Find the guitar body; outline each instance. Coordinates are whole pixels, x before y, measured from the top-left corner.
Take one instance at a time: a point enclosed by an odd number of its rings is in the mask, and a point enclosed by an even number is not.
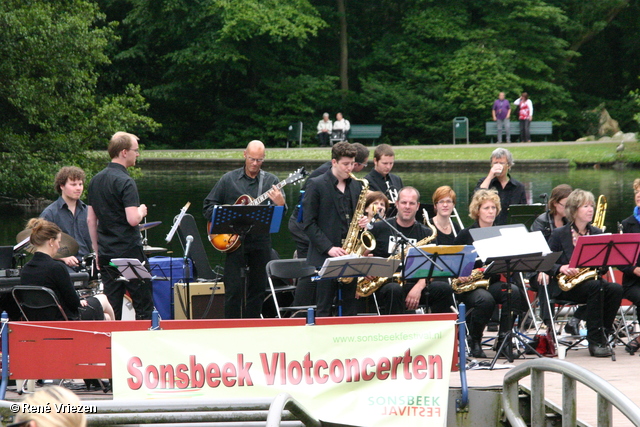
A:
[[[212,245],[218,250],[222,252],[230,253],[238,249],[241,243],[238,235],[234,234],[210,234],[209,239]],[[249,205],[253,200],[250,196],[246,195],[241,195],[236,201],[235,205]],[[210,230],[211,226],[211,222],[207,222],[207,230]]]
[[[239,248],[241,242],[238,235],[234,234],[208,234],[209,241],[218,251],[230,253]],[[289,174],[289,177],[275,185],[276,189],[282,189],[285,185],[295,183],[301,181],[307,174],[303,166],[293,173]],[[238,198],[234,205],[258,205],[268,198],[268,194],[271,190],[270,188],[268,191],[259,196],[255,199],[248,195],[243,195]],[[207,233],[211,228],[211,222],[207,222]]]

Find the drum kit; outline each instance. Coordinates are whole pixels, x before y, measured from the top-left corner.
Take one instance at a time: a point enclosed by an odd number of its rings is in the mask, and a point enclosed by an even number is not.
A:
[[[88,280],[74,281],[74,286],[80,298],[84,298],[103,293],[103,285],[96,261],[96,255],[92,253],[84,256],[80,262],[78,273],[85,273],[89,278]],[[143,250],[146,256],[160,253],[167,252],[167,248],[159,247],[153,247],[147,244],[148,240],[147,231],[163,223],[161,221],[155,221],[151,222],[146,222],[139,225],[143,246]],[[66,233],[62,233],[60,248],[54,258],[60,259],[76,255],[79,249],[79,245],[75,239]],[[24,229],[16,235],[17,244],[15,248],[23,249],[33,254],[34,248],[28,243],[31,233],[31,229]],[[133,307],[132,300],[126,293],[123,301],[122,320],[135,320],[135,311]]]

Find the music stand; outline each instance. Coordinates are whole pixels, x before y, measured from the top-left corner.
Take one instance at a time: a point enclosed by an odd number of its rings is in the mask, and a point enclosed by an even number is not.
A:
[[[382,277],[392,277],[400,264],[400,260],[377,257],[359,257],[352,254],[343,256],[328,258],[324,261],[322,268],[318,271],[318,276],[324,279],[338,279],[344,277],[365,277],[369,276]],[[341,288],[338,300],[338,316],[342,316],[342,307]]]
[[[508,312],[509,325],[511,325],[513,320],[513,311],[511,295],[512,292],[510,278],[512,274],[518,272],[547,271],[553,268],[554,264],[560,256],[560,252],[543,255],[539,253],[487,258],[486,262],[489,264],[484,273],[488,276],[494,274],[504,274],[507,278],[507,303],[510,308]],[[525,347],[531,350],[540,357],[543,357],[540,353],[518,335],[513,333],[513,328],[510,328],[506,333],[501,344],[496,352],[489,369],[493,368],[500,354],[504,354],[509,363],[513,362],[513,344],[512,340],[513,336]],[[525,353],[518,350],[518,357]]]
[[[121,275],[127,280],[142,280],[147,279],[151,280],[152,276],[146,268],[141,261],[135,258],[115,258],[111,260],[112,264],[116,266]]]
[[[509,205],[508,211],[507,224],[524,224],[527,229],[530,229],[532,224],[538,216],[546,211],[546,204],[532,204],[530,205],[522,204]]]
[[[476,259],[476,255],[475,248],[471,245],[458,245],[454,246],[424,246],[419,249],[430,254],[434,262],[438,262],[444,269],[438,271],[431,260],[424,257],[423,253],[413,248],[409,248],[405,261],[405,279],[417,279],[439,277],[464,277],[470,275]]]
[[[627,233],[625,234],[606,234],[582,236],[578,237],[575,248],[569,263],[569,268],[594,268],[598,269],[610,266],[624,266],[635,265],[637,259],[640,252],[640,233]],[[603,328],[603,334],[611,352],[612,361],[616,360],[614,351]],[[603,292],[602,285],[599,292]],[[601,296],[601,303],[604,303]]]
[[[240,241],[240,247],[236,250],[241,250],[244,258],[244,241],[247,235],[252,234],[263,234],[276,233],[279,231],[284,211],[284,206],[266,205],[223,205],[214,207],[209,234],[237,234]],[[243,292],[243,301],[241,305],[241,319],[246,311],[246,306],[248,279],[248,268],[245,262],[245,267],[241,269],[241,275],[244,279]],[[189,307],[189,287],[187,287],[187,307]]]

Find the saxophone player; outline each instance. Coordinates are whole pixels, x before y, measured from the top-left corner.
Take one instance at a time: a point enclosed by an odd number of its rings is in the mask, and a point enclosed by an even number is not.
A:
[[[594,215],[594,197],[592,193],[579,189],[574,189],[566,199],[565,210],[569,224],[558,228],[552,232],[549,242],[550,249],[555,252],[561,250],[562,254],[551,272],[547,272],[552,276],[548,288],[550,298],[559,298],[580,303],[586,304],[587,337],[589,344],[589,354],[594,357],[611,357],[611,351],[607,344],[607,334],[612,331],[612,325],[622,299],[623,289],[620,285],[608,282],[601,278],[585,280],[565,292],[560,289],[556,277],[559,273],[570,277],[574,276],[580,271],[575,268],[569,268],[569,263],[579,236],[601,234],[602,230],[590,224]]]
[[[342,242],[347,236],[352,218],[355,213],[362,187],[361,183],[349,177],[355,165],[356,148],[347,142],[339,142],[332,147],[331,168],[322,175],[307,181],[306,192],[303,202],[304,217],[303,222],[305,232],[309,238],[310,243],[307,258],[309,264],[320,268],[327,258],[340,256],[348,254],[342,247]],[[299,290],[309,295],[299,295],[297,290],[295,300],[307,300],[315,292],[315,299],[317,306],[317,316],[330,316],[333,302],[338,290],[338,281],[325,279],[316,282],[315,291],[311,285]],[[350,283],[342,285],[342,309],[344,315],[357,315],[357,307],[355,295],[356,287],[356,279]]]
[[[618,268],[623,272],[623,277],[622,281],[624,298],[628,299],[635,305],[637,310],[640,305],[640,256],[636,261],[635,265],[622,267]],[[622,233],[640,233],[640,178],[636,178],[633,183],[634,197],[635,205],[632,215],[622,221]],[[635,339],[628,343],[625,349],[632,355],[640,349],[640,337],[636,337]]]
[[[451,311],[450,307],[453,303],[453,291],[447,282],[435,281],[427,284],[425,278],[405,283],[401,285],[395,281],[390,281],[377,290],[376,294],[381,307],[381,314],[404,314],[408,310],[416,310],[420,304],[427,305],[433,313],[445,313]],[[389,219],[389,223],[407,237],[412,240],[414,244],[433,235],[433,231],[415,220],[415,216],[420,206],[420,193],[413,187],[403,187],[398,194],[397,205],[398,211],[396,217]],[[373,255],[386,258],[397,253],[402,250],[393,230],[384,221],[377,221],[370,230],[376,240],[376,246],[373,251]]]

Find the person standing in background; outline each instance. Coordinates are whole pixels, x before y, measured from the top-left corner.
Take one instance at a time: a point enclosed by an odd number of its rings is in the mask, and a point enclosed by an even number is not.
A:
[[[521,142],[531,142],[530,135],[530,124],[532,120],[533,112],[533,106],[531,101],[528,96],[528,92],[523,92],[520,98],[514,101],[514,105],[519,106],[520,139]]]
[[[506,132],[506,142],[510,144],[510,117],[511,111],[510,102],[505,97],[505,93],[500,91],[498,98],[494,102],[492,109],[493,120],[496,121],[497,127],[497,143],[502,143],[502,136],[503,132]]]

